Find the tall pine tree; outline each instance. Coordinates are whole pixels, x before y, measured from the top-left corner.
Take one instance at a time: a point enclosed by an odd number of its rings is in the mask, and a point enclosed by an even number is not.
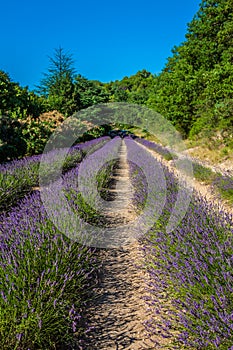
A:
[[[75,73],[74,62],[72,56],[66,52],[60,47],[54,50],[54,57],[49,57],[50,65],[47,73],[44,73],[44,77],[41,82],[40,86],[38,88],[38,92],[43,95],[47,97],[50,109],[55,109],[67,116],[72,114],[79,109],[79,99],[77,94],[75,94],[74,81]]]

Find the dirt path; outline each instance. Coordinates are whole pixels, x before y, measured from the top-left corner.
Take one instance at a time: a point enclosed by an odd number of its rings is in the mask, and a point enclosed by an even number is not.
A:
[[[131,350],[154,349],[154,347],[147,338],[143,323],[148,319],[148,311],[143,296],[145,296],[145,276],[141,270],[135,266],[136,261],[140,261],[138,244],[136,243],[121,249],[113,249],[103,252],[104,265],[102,271],[99,285],[95,292],[95,298],[91,303],[87,311],[89,316],[89,325],[94,328],[88,334],[85,349],[90,350],[133,349]]]
[[[103,263],[99,284],[93,293],[94,297],[87,309],[86,313],[89,326],[94,328],[86,335],[84,350],[102,350],[125,349],[140,350],[145,349],[149,350],[154,348],[153,344],[149,341],[143,324],[149,317],[149,313],[145,302],[142,298],[146,296],[146,272],[137,266],[141,264],[142,255],[141,255],[139,243],[135,241],[124,247],[100,250]],[[134,219],[135,215],[131,202],[133,191],[129,177],[129,170],[127,162],[127,149],[123,140],[119,155],[120,159],[118,168],[113,176],[115,183],[115,187],[111,192],[115,196],[115,200],[107,202],[104,213],[110,225],[125,224]]]
[[[133,188],[130,181],[129,176],[129,167],[127,161],[127,149],[126,145],[123,140],[119,152],[119,161],[115,170],[111,177],[113,185],[111,189],[108,189],[110,196],[113,200],[107,201],[106,200],[104,208],[102,208],[102,215],[104,215],[106,220],[109,224],[109,226],[120,225],[126,224],[133,220],[136,216],[135,211],[132,205]]]

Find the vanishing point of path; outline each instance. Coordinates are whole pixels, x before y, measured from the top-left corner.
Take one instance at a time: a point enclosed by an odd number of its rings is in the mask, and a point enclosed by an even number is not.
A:
[[[100,253],[103,261],[103,266],[99,283],[93,292],[93,298],[86,310],[87,321],[91,329],[87,334],[84,347],[85,350],[103,350],[132,349],[130,350],[154,349],[154,345],[149,341],[143,324],[149,317],[149,312],[146,304],[143,298],[146,294],[145,290],[146,286],[146,272],[139,267],[142,257],[140,250],[139,243],[135,241],[125,246],[106,249],[101,249]],[[116,187],[112,190],[116,200],[108,201],[104,213],[108,222],[113,225],[121,224],[125,224],[134,218],[135,214],[132,205],[132,196],[133,192],[129,176],[129,169],[127,161],[127,149],[123,140],[119,153],[119,161],[118,166],[113,175],[113,179]]]

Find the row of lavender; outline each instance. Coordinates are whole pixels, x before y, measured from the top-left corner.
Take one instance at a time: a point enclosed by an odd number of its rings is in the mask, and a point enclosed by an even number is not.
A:
[[[207,166],[199,160],[188,157],[189,161],[191,161],[193,165],[193,174],[195,178],[208,184],[211,184],[214,191],[219,193],[219,197],[228,200],[231,205],[233,202],[233,178],[231,173],[225,172],[220,171],[216,166],[214,172],[208,164]],[[137,142],[143,145],[161,155],[164,159],[169,160],[177,159],[178,158],[176,154],[171,152],[170,150],[156,143],[143,139],[137,138]]]
[[[2,209],[9,208],[14,202],[15,204],[17,198],[21,198],[33,187],[38,186],[39,182],[39,168],[41,157],[39,154],[38,156],[26,157],[20,160],[16,160],[11,162],[0,165],[0,210]],[[102,138],[95,139],[82,144],[79,144],[71,148],[63,166],[63,172],[67,171],[76,165],[86,154],[90,152],[94,152],[97,148],[102,146],[105,142],[109,141],[109,137],[100,137]],[[53,160],[57,154],[57,151],[51,152],[51,162],[53,162],[55,168],[56,168]]]
[[[177,181],[174,175],[163,165],[163,173],[166,179],[166,202],[162,214],[151,229],[146,237],[142,238],[147,266],[151,279],[149,286],[150,297],[148,301],[154,315],[146,324],[147,329],[157,348],[161,345],[155,340],[162,335],[166,340],[165,342],[169,348],[180,349],[233,349],[233,222],[233,218],[195,193],[184,217],[177,227],[173,231],[168,233],[166,229],[167,224],[177,198]],[[133,141],[126,140],[136,149],[135,154],[140,154],[140,146]],[[147,195],[141,190],[139,201],[144,204]],[[143,181],[137,178],[137,168],[130,167],[135,174],[135,181]],[[144,183],[146,188],[146,177],[144,176]]]
[[[159,154],[165,159],[167,160],[171,160],[177,158],[175,154],[171,153],[168,149],[159,144],[145,139],[139,138],[137,138],[136,141],[141,144],[148,148],[153,150]]]
[[[11,210],[0,215],[0,243],[2,254],[0,265],[1,294],[0,303],[0,331],[1,345],[5,350],[20,349],[48,349],[63,348],[67,349],[82,348],[83,333],[88,332],[88,321],[82,317],[86,303],[93,294],[92,290],[101,264],[96,249],[87,247],[92,244],[83,244],[81,240],[82,232],[76,232],[76,240],[72,240],[58,229],[42,201],[39,190],[27,195]],[[77,179],[79,172],[80,164],[62,176],[62,189],[65,193],[69,205],[74,214],[83,211],[83,203],[79,199],[79,192]],[[98,160],[107,158],[105,148],[117,149],[120,140],[113,140],[98,150]],[[70,217],[63,216],[64,227],[70,226]],[[59,205],[54,196],[54,208]],[[104,177],[97,182],[105,181],[105,174],[101,172]],[[48,188],[48,196],[51,195]],[[59,187],[61,182],[57,181]]]

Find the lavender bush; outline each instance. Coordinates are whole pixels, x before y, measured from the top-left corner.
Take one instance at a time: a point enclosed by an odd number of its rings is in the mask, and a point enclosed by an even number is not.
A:
[[[176,199],[177,185],[174,175],[164,168],[167,184],[167,200],[162,215],[148,235],[144,249],[149,273],[151,277],[150,290],[151,297],[150,302],[151,307],[154,311],[154,318],[147,323],[148,331],[156,343],[156,335],[161,334],[166,338],[174,339],[173,348],[178,350],[182,347],[189,349],[230,349],[233,345],[233,305],[232,294],[233,276],[232,272],[233,268],[232,250],[233,242],[233,218],[195,193],[185,217],[176,229],[168,234],[166,230],[166,225]],[[163,302],[166,307],[166,311],[161,310]]]
[[[109,200],[109,193],[108,189],[111,185],[111,176],[113,173],[118,160],[118,154],[121,143],[120,137],[116,137],[110,141],[93,153],[91,159],[87,157],[86,164],[84,162],[85,170],[85,178],[89,180],[85,184],[86,192],[85,190],[89,203],[86,202],[79,190],[76,179],[77,179],[77,168],[67,173],[66,177],[68,177],[70,181],[66,181],[66,195],[74,209],[86,222],[93,223],[104,222],[104,218],[101,213],[101,200]],[[98,201],[99,206],[95,201],[97,196],[101,198],[100,202]],[[99,168],[100,163],[104,164]]]
[[[53,348],[57,345],[62,344],[68,346],[71,342],[73,333],[80,333],[80,316],[79,312],[83,303],[82,299],[83,289],[88,287],[91,270],[96,266],[92,251],[75,243],[71,242],[60,234],[47,217],[38,192],[22,200],[20,205],[7,214],[0,215],[0,241],[2,252],[2,257],[0,265],[1,287],[1,315],[0,319],[1,339],[1,345],[4,349]],[[25,167],[21,168],[22,162],[16,163],[3,169],[13,173],[19,169],[25,171]]]
[[[16,204],[17,200],[25,195],[25,193],[29,192],[33,186],[38,186],[39,179],[38,174],[39,164],[41,159],[41,155],[37,155],[39,156],[26,157],[22,159],[13,161],[5,164],[0,165],[0,210],[3,209],[9,208],[11,205]],[[107,137],[102,137],[75,146],[70,149],[67,157],[64,164],[63,168],[63,172],[67,171],[73,167],[87,154],[96,150],[104,144],[111,138]],[[51,152],[51,162],[53,161],[59,151],[59,150]],[[48,177],[51,179],[53,174],[48,173]]]
[[[145,174],[143,173],[143,169],[133,162],[132,161],[128,161],[129,167],[129,171],[131,182],[133,186],[134,190],[132,199],[135,210],[139,213],[143,210],[144,206],[147,196],[147,182]],[[131,147],[135,148],[134,147],[136,146],[132,142],[131,138],[125,138],[125,141],[128,152]]]
[[[233,251],[233,218],[195,193],[185,216],[176,229],[167,234],[166,226],[177,198],[178,185],[175,176],[162,165],[166,182],[166,202],[161,215],[143,240],[146,265],[151,278],[149,286],[150,295],[148,302],[154,315],[146,324],[148,333],[154,341],[155,349],[160,347],[156,340],[157,335],[162,336],[170,341],[169,349],[233,350]],[[87,327],[82,317],[82,311],[85,306],[88,291],[93,287],[93,274],[99,266],[95,251],[65,237],[51,222],[40,199],[39,192],[35,192],[23,199],[18,206],[0,216],[0,242],[2,253],[0,265],[1,292],[0,307],[0,336],[3,349],[70,349],[77,345]],[[79,165],[63,176],[67,197],[73,210],[82,211],[84,202],[77,200],[79,193],[77,182]],[[146,180],[142,169],[131,163],[130,168],[134,186],[138,191],[135,202],[142,209],[147,196],[145,190]],[[96,187],[99,191],[102,184],[106,184],[109,174],[107,166],[102,168],[96,183]],[[101,149],[96,161],[96,167],[100,158],[107,159],[105,151]],[[136,142],[126,140],[127,148],[139,147]],[[117,151],[117,140],[112,140],[111,150]],[[69,217],[63,225],[69,227]],[[89,217],[96,213],[89,211]],[[158,175],[157,181],[163,180]]]
[[[147,300],[154,316],[145,324],[151,338],[154,342],[156,348],[209,350],[214,349],[228,350],[233,348],[233,287],[233,260],[232,256],[233,236],[233,217],[224,212],[218,207],[209,203],[206,199],[195,193],[183,219],[173,231],[168,234],[166,227],[177,199],[179,187],[175,175],[169,171],[167,167],[163,166],[163,173],[166,179],[166,201],[162,214],[148,233],[142,240],[144,245],[143,249],[147,268],[151,277],[148,288],[150,296]],[[139,190],[140,196],[136,199],[141,203],[145,200],[146,194]],[[137,184],[145,182],[143,178],[139,179],[136,174],[135,179]],[[140,152],[136,143],[134,143],[135,153]],[[162,336],[165,344],[157,343]],[[132,148],[133,142],[125,142]],[[181,190],[186,194],[186,188]],[[135,171],[133,165],[130,170]],[[158,178],[158,182],[163,179]]]
[[[153,150],[159,154],[165,159],[167,160],[171,160],[177,158],[175,155],[176,154],[173,154],[166,148],[162,146],[161,145],[151,141],[145,139],[137,138],[136,141],[141,144],[148,148]]]
[[[39,190],[21,200],[20,204],[7,213],[3,213],[0,217],[0,243],[2,250],[2,257],[0,265],[1,291],[0,307],[1,311],[0,318],[0,330],[1,344],[5,350],[12,349],[70,349],[81,347],[83,333],[88,331],[88,325],[82,316],[82,312],[91,293],[97,271],[101,266],[96,250],[87,247],[71,240],[62,234],[50,220],[41,201]],[[69,203],[74,210],[78,211],[86,209],[80,207],[83,203],[79,201],[75,202],[79,194],[77,179],[80,165],[63,175],[63,183],[62,190],[66,191]],[[64,217],[64,226],[69,227],[69,217]],[[100,183],[104,183],[106,176],[102,170],[103,177],[99,176]],[[105,154],[104,149],[97,152]],[[112,144],[120,143],[116,139]],[[69,196],[71,189],[73,196]],[[54,207],[59,203],[54,202]]]
[[[7,214],[3,214],[0,218],[0,243],[2,251],[2,257],[0,265],[1,289],[0,310],[1,308],[0,320],[1,346],[5,349],[54,349],[62,346],[69,349],[74,341],[74,334],[77,342],[85,326],[82,322],[81,312],[85,305],[85,295],[91,284],[91,279],[93,272],[97,267],[97,262],[93,249],[87,248],[75,242],[71,241],[60,233],[47,217],[38,192],[26,197],[21,201],[20,205]]]
[[[40,156],[34,156],[11,162],[6,164],[0,165],[0,209],[4,208],[9,207],[16,202],[17,198],[24,195],[32,186],[36,186],[38,182],[38,173],[40,158]]]

